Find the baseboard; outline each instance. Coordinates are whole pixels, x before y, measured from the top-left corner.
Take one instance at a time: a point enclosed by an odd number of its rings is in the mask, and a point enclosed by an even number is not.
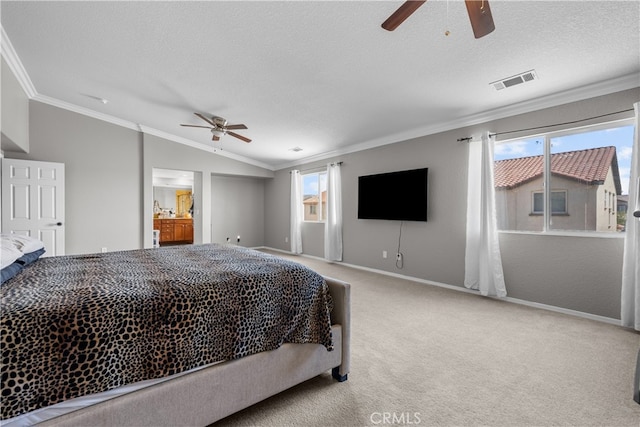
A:
[[[299,256],[342,265],[351,268],[415,282],[432,286],[435,286],[469,294],[474,294],[480,296],[479,291],[473,290],[458,286],[437,282],[427,280],[419,278],[367,267],[341,262],[330,262],[320,257],[304,254],[293,254],[292,252],[275,248],[262,246],[255,248],[269,250],[286,254]],[[614,325],[621,326],[621,320],[565,308],[546,304],[529,301],[511,297],[500,298],[494,297],[488,297],[499,300],[545,310],[577,317],[601,322]]]

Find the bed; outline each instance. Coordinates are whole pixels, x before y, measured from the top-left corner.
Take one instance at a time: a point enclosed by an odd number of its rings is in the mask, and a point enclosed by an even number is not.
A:
[[[323,277],[304,266],[279,257],[236,246],[207,244],[45,258],[38,255],[26,260],[22,257],[35,252],[32,246],[11,264],[23,262],[15,275],[5,279],[0,287],[2,318],[2,425],[192,425],[207,425],[328,370],[339,381],[346,381],[349,368],[350,285],[336,279]]]

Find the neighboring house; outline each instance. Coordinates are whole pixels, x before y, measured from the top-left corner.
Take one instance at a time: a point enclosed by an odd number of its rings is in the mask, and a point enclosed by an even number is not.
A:
[[[618,213],[622,214],[626,214],[628,210],[628,195],[622,195],[617,197],[617,209]]]
[[[617,231],[617,199],[621,192],[621,186],[615,147],[605,147],[551,154],[551,194],[552,228],[562,230]],[[496,161],[495,167],[496,206],[498,213],[498,228],[504,230],[531,231],[541,231],[543,222],[543,156],[533,156],[520,158]]]
[[[318,215],[319,203],[319,199],[317,195],[305,195],[303,200],[304,208],[304,215],[303,217],[305,221],[316,221],[324,219],[326,216],[326,208],[327,192],[323,191],[321,194],[321,207],[322,215],[320,218]]]

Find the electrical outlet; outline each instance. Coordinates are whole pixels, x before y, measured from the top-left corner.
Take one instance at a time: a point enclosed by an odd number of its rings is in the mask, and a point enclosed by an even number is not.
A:
[[[388,251],[384,250],[382,252],[382,257],[386,259],[387,257],[387,252]]]
[[[287,243],[289,242],[289,238],[287,237],[286,236],[284,240],[286,244]]]
[[[102,253],[106,253],[107,251],[107,247],[102,247],[101,250]]]

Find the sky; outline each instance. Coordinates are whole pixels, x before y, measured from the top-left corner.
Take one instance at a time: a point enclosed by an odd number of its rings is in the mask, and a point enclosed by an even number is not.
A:
[[[630,166],[633,143],[634,125],[599,130],[552,138],[551,154],[607,146],[615,146],[622,189],[622,194],[628,194],[628,190],[630,175]],[[544,137],[539,137],[495,144],[494,160],[499,160],[542,155],[544,148]]]
[[[326,190],[326,173],[314,173],[312,174],[303,175],[303,185],[304,195],[318,195],[318,186],[320,185],[323,191]],[[320,178],[320,184],[318,181],[318,175]]]

